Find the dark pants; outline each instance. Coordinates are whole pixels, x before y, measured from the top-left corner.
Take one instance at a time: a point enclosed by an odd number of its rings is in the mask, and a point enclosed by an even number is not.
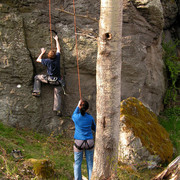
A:
[[[54,100],[53,111],[60,111],[61,109],[61,89],[62,89],[58,82],[53,84],[54,86]],[[52,83],[48,81],[48,75],[36,75],[34,78],[34,85],[33,92],[41,93],[41,82],[43,83],[47,83],[51,84]]]

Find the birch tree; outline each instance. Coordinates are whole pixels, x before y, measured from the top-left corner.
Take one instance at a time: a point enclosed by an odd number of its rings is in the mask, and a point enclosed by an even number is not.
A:
[[[98,50],[96,71],[97,94],[96,98],[97,116],[97,124],[95,146],[94,160],[93,169],[92,180],[105,179],[115,179],[117,167],[118,153],[119,130],[120,114],[120,108],[121,76],[121,49],[122,27],[122,18],[123,0],[101,0],[100,16],[99,29]]]

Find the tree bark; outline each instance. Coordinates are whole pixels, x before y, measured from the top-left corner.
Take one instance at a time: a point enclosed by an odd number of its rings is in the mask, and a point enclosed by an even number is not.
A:
[[[96,97],[97,117],[97,124],[95,146],[94,160],[93,169],[92,180],[105,179],[115,179],[116,175],[118,156],[119,129],[120,117],[120,105],[121,97],[120,99],[121,85],[121,50],[122,28],[122,18],[123,0],[101,0],[101,10],[99,26],[98,50],[96,71],[96,75],[97,93]]]

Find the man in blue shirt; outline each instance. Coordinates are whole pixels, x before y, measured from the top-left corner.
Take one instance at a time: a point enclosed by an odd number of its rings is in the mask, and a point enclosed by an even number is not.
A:
[[[82,180],[81,167],[83,156],[83,150],[85,150],[86,159],[87,165],[88,176],[89,180],[91,179],[92,170],[93,166],[93,160],[94,146],[94,142],[93,137],[92,130],[96,131],[96,126],[94,118],[89,114],[86,111],[88,110],[89,106],[88,102],[80,100],[72,116],[72,120],[74,121],[75,127],[74,140],[75,138],[74,151],[74,161],[75,159],[74,168],[74,179],[77,180]]]
[[[57,115],[60,116],[62,115],[61,110],[61,89],[60,82],[61,78],[60,73],[60,45],[58,40],[58,36],[56,35],[54,38],[56,42],[56,46],[57,50],[55,50],[51,49],[48,54],[48,59],[43,59],[42,57],[46,51],[44,48],[41,48],[41,53],[38,57],[36,61],[42,64],[47,67],[47,75],[36,75],[34,78],[34,86],[32,95],[38,97],[40,96],[41,92],[41,82],[50,84],[55,85],[54,90],[54,102],[53,111],[57,111]]]

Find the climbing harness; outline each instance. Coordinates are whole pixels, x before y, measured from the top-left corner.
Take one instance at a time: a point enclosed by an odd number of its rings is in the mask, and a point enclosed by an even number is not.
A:
[[[58,81],[58,77],[52,77],[48,75],[47,78],[48,83],[54,85],[58,85],[59,84]]]
[[[79,93],[80,99],[83,99],[81,98],[81,94],[80,79],[79,69],[78,56],[78,52],[77,39],[76,26],[76,22],[75,7],[75,0],[73,0],[73,4],[74,14],[74,25],[75,35],[75,39],[76,53],[77,67],[78,79]]]
[[[61,76],[61,79],[58,79],[58,77],[52,77],[48,75],[45,77],[47,78],[47,82],[52,85],[58,86],[59,84],[62,88],[65,96],[66,95],[68,94],[65,92],[65,82],[63,78]]]
[[[81,145],[77,145],[76,142],[74,143],[75,147],[79,150],[84,150],[82,149],[89,150],[90,150],[94,148],[94,143],[90,146],[87,141],[89,140],[82,140],[82,141]],[[84,146],[83,147],[83,145],[84,145]]]

